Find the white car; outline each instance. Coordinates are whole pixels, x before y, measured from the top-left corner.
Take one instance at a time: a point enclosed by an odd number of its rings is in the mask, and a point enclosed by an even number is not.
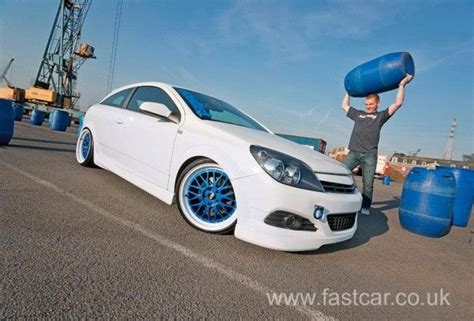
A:
[[[149,82],[129,85],[114,91],[87,111],[77,145],[76,152],[77,161],[84,166],[96,165],[116,174],[170,205],[176,202],[184,219],[195,228],[210,233],[229,233],[234,231],[236,237],[245,241],[277,250],[294,251],[314,250],[325,244],[340,242],[352,238],[357,228],[357,213],[361,206],[361,195],[355,187],[351,173],[346,167],[320,153],[275,135],[264,126],[240,110],[221,100],[193,91],[161,83]]]

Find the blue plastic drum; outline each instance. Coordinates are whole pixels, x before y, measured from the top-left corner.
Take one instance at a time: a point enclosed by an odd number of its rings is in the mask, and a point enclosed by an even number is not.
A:
[[[385,55],[363,64],[355,68],[346,75],[344,82],[345,88],[349,95],[355,97],[364,97],[372,93],[380,93],[392,90],[398,88],[399,83],[407,74],[414,75],[415,71],[414,61],[409,53],[405,52],[398,52]]]
[[[15,112],[15,121],[21,121],[23,116],[24,109],[23,105],[15,103],[13,103],[13,105]]]
[[[79,123],[76,133],[78,136],[81,132],[83,127],[84,121],[84,115],[80,115],[82,116],[79,116]]]
[[[51,115],[50,113],[50,118],[49,123],[50,129],[58,131],[65,131],[67,128],[69,124],[70,118],[69,113],[63,110],[56,109]]]
[[[7,145],[10,141],[13,136],[14,128],[15,115],[15,111],[12,105],[12,102],[4,99],[0,99],[0,146]]]
[[[41,126],[45,118],[45,112],[35,109],[34,109],[31,114],[30,121],[31,124],[37,126]]]
[[[456,190],[455,178],[453,174],[443,170],[430,170],[420,167],[414,167],[407,176],[404,185],[401,198],[399,213],[399,217],[402,227],[411,232],[430,237],[440,237],[447,234],[450,230],[453,213],[454,201]]]
[[[458,168],[442,167],[437,167],[441,170],[444,170],[451,173],[455,176],[456,184],[456,192],[453,210],[452,225],[462,227],[467,227],[471,213],[473,203],[474,199],[474,170]]]

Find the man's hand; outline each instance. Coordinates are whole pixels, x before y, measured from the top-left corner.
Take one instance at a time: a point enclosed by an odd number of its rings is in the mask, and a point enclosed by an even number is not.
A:
[[[399,86],[401,86],[405,87],[413,78],[413,76],[408,74],[407,75],[407,76],[400,81]]]

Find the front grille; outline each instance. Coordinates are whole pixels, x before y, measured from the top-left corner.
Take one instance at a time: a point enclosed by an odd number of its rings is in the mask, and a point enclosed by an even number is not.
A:
[[[343,214],[331,214],[327,216],[328,223],[331,230],[334,231],[341,231],[352,228],[353,227],[355,223],[356,213],[345,213]]]
[[[325,191],[331,193],[353,193],[355,190],[355,185],[353,184],[349,185],[331,182],[325,181],[320,181]]]

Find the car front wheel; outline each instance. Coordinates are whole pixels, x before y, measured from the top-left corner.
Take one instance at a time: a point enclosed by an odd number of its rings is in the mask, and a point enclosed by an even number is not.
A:
[[[186,167],[178,180],[178,206],[182,215],[189,224],[198,229],[206,232],[218,234],[225,234],[233,231],[237,220],[236,213],[236,197],[230,179],[222,168],[208,160],[202,159],[192,163]]]
[[[84,128],[81,132],[78,139],[76,147],[76,158],[79,163],[83,166],[88,167],[94,167],[94,157],[93,153],[94,145],[92,134],[88,128]]]

